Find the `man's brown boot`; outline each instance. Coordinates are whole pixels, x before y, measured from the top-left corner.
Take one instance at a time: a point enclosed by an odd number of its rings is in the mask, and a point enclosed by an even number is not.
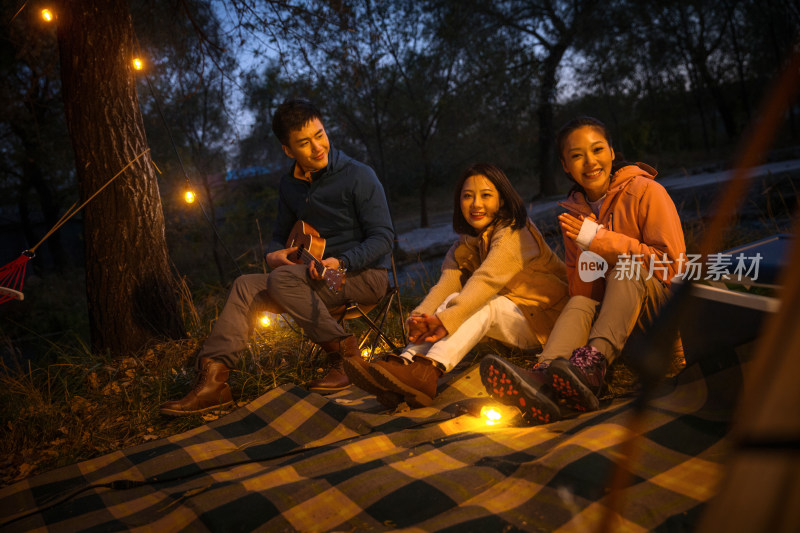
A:
[[[323,395],[334,393],[343,390],[349,386],[350,382],[344,370],[343,363],[343,357],[356,357],[360,358],[356,339],[352,336],[348,336],[343,338],[320,343],[321,348],[326,352],[329,368],[328,372],[321,378],[310,381],[307,385],[307,390]]]
[[[436,394],[438,379],[444,372],[437,368],[432,360],[416,355],[412,363],[405,365],[381,361],[369,365],[369,371],[372,377],[383,387],[403,395],[406,402],[410,406],[415,408],[429,406]]]
[[[230,389],[227,383],[229,369],[224,363],[210,359],[201,359],[200,364],[200,372],[193,390],[180,400],[168,401],[160,406],[160,413],[169,416],[177,416],[202,413],[231,405],[233,401]]]

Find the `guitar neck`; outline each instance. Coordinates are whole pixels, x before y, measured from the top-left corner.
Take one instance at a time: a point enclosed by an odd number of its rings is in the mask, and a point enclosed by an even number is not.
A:
[[[324,271],[324,268],[320,261],[310,253],[304,248],[299,249],[299,257],[304,263],[309,264],[313,264],[320,274]]]
[[[338,292],[344,281],[344,272],[341,270],[327,268],[313,255],[304,248],[302,246],[298,251],[298,259],[307,264],[312,264],[319,275],[321,275],[326,282],[329,289],[334,292]]]
[[[343,269],[326,268],[316,256],[323,257],[325,249],[325,241],[314,228],[299,219],[292,229],[287,240],[286,248],[297,247],[296,253],[288,258],[291,262],[312,265],[320,277],[326,282],[328,289],[336,293],[340,290],[344,282],[345,274]]]

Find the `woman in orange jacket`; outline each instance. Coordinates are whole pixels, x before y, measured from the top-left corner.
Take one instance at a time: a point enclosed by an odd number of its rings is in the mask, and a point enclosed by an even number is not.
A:
[[[532,371],[523,370],[496,356],[487,356],[481,363],[481,378],[490,395],[504,403],[524,407],[528,396],[546,393],[554,399],[564,399],[568,407],[582,411],[597,410],[607,368],[619,354],[634,329],[647,327],[667,299],[671,277],[680,272],[685,255],[684,238],[678,213],[667,191],[654,180],[657,171],[644,164],[618,163],[606,126],[596,118],[582,117],[564,124],[557,137],[562,166],[575,184],[566,201],[559,204],[568,211],[558,216],[564,241],[570,299],[558,319],[537,364]]]

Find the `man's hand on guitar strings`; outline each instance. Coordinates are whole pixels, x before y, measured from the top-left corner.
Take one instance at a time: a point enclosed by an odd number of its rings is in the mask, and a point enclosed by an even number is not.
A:
[[[280,266],[296,264],[289,257],[296,252],[297,252],[298,248],[297,246],[279,250],[266,254],[265,259],[269,267],[274,269]]]

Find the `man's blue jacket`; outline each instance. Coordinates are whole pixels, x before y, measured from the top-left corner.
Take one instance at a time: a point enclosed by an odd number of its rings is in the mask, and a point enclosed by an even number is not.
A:
[[[344,258],[348,270],[353,271],[369,268],[389,268],[394,232],[383,187],[370,167],[353,159],[341,151],[331,148],[327,168],[312,174],[312,183],[293,177],[293,165],[280,181],[278,212],[271,242],[268,247],[267,253],[284,248],[291,230],[297,220],[302,220],[315,228],[326,241],[325,257]]]

